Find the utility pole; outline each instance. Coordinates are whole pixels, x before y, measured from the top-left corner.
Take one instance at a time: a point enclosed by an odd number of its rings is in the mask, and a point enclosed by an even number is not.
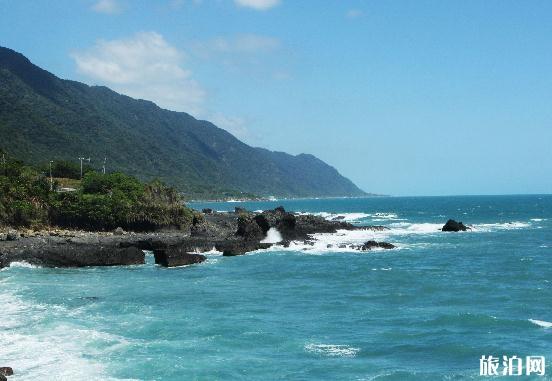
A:
[[[90,164],[90,158],[79,157],[80,163],[80,177],[82,181],[83,175],[83,161],[88,161]]]
[[[104,176],[106,172],[106,162],[107,158],[105,157],[104,156],[103,168],[103,172]]]
[[[53,191],[53,182],[52,169],[52,165],[53,161],[50,160],[49,163],[50,180],[50,191]]]

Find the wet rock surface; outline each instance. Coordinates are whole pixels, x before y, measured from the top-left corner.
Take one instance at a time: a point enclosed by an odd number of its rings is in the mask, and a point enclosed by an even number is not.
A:
[[[370,240],[361,245],[353,247],[356,249],[362,251],[367,251],[380,248],[381,249],[387,249],[387,250],[395,248],[396,246],[390,243],[386,242],[379,242],[371,240]]]
[[[310,245],[314,243],[312,235],[318,233],[335,233],[339,230],[368,230],[379,231],[388,229],[383,226],[356,226],[341,220],[329,221],[320,216],[297,214],[286,211],[283,206],[260,213],[251,212],[239,207],[233,212],[224,213],[208,210],[204,214],[198,213],[189,229],[146,233],[125,232],[120,229],[110,232],[91,232],[54,229],[39,231],[26,230],[22,231],[10,230],[2,233],[6,237],[10,234],[11,240],[0,241],[0,267],[5,267],[16,261],[22,261],[35,265],[47,267],[73,267],[130,265],[143,264],[145,259],[144,250],[153,251],[158,264],[165,266],[180,266],[202,262],[206,257],[197,254],[215,249],[222,252],[224,256],[242,255],[252,251],[268,248],[274,244],[262,242],[271,228],[277,229],[281,236],[280,246],[288,247],[292,241],[305,242]],[[392,244],[378,243],[383,248],[391,248]],[[369,250],[369,244],[366,248],[361,250]]]
[[[171,267],[182,266],[200,263],[204,262],[207,258],[203,255],[199,254],[193,254],[189,253],[186,247],[178,247],[170,246],[166,248],[154,250],[155,263],[165,267]]]
[[[442,228],[441,230],[444,232],[455,232],[471,230],[472,229],[466,226],[461,222],[458,222],[454,220],[451,219],[450,218]]]

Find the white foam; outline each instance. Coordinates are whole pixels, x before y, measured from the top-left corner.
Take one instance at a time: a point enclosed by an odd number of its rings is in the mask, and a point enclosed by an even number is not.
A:
[[[368,213],[340,213],[318,212],[314,213],[310,212],[299,212],[298,215],[308,215],[310,214],[322,217],[328,220],[333,221],[343,221],[353,223],[368,219],[372,221],[402,221],[406,220],[401,218],[395,213],[384,212]]]
[[[13,261],[15,262],[11,262],[9,267],[18,268],[37,268],[40,266],[33,265],[27,262],[23,261]]]
[[[370,217],[370,214],[364,213],[340,213],[318,212],[314,213],[310,212],[298,212],[297,215],[313,215],[321,217],[331,221],[338,221],[353,222],[361,220]]]
[[[305,350],[309,352],[323,355],[331,357],[354,357],[360,350],[360,348],[356,348],[348,345],[324,344],[317,344],[311,343],[304,346]]]
[[[389,225],[390,230],[386,232],[391,235],[420,234],[428,234],[437,233],[441,231],[443,224],[427,223],[416,223],[400,222],[398,223],[393,223]]]
[[[538,326],[545,328],[551,328],[552,326],[552,322],[542,321],[543,320],[528,319],[530,322]]]
[[[261,240],[261,243],[278,243],[282,241],[283,239],[279,231],[275,228],[270,228],[268,231],[265,239]]]
[[[538,218],[532,218],[531,221],[538,222],[546,221],[548,219]]]
[[[116,351],[129,344],[127,340],[118,336],[90,329],[85,329],[61,321],[71,312],[60,306],[48,306],[40,304],[33,304],[23,301],[16,295],[8,291],[0,294],[0,303],[3,307],[0,322],[0,359],[16,370],[17,381],[24,381],[42,379],[52,379],[53,374],[56,380],[116,380],[107,374],[105,366],[99,361],[95,361],[90,358],[95,355],[105,356],[105,352]],[[93,355],[86,359],[84,355]]]
[[[201,254],[208,255],[215,255],[219,256],[223,254],[221,251],[219,251],[213,246],[211,250],[202,252]]]
[[[531,226],[531,223],[518,221],[511,222],[503,223],[498,223],[476,224],[470,227],[475,231],[480,231],[487,232],[499,230],[515,230],[527,228]]]

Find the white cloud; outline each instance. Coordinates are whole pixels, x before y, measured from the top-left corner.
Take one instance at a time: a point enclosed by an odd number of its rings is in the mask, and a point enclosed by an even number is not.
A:
[[[121,7],[116,0],[98,0],[92,7],[93,10],[99,13],[111,14],[115,14],[120,12],[121,11]]]
[[[227,54],[232,53],[248,54],[263,53],[274,51],[280,47],[280,41],[275,38],[249,34],[246,35],[239,35],[235,37],[219,37],[206,41],[197,43],[196,48],[201,55],[207,55],[213,53],[223,53]]]
[[[360,17],[364,15],[364,13],[362,10],[356,9],[351,9],[346,12],[346,17],[350,19],[355,19]]]
[[[208,119],[214,124],[219,127],[224,129],[229,132],[240,140],[245,142],[251,144],[257,141],[258,137],[253,134],[247,127],[247,123],[245,119],[238,117],[228,116],[218,113],[213,114],[209,115]]]
[[[280,4],[280,0],[234,0],[235,3],[240,6],[245,7],[251,8],[257,10],[267,10],[276,6]]]
[[[182,65],[184,54],[165,40],[162,35],[155,32],[141,32],[130,38],[106,41],[101,39],[92,47],[84,51],[74,52],[72,56],[77,64],[77,70],[96,84],[106,85],[116,91],[132,97],[150,100],[164,108],[177,111],[183,111],[196,115],[201,115],[206,94],[202,87],[193,79],[191,71],[186,69]]]

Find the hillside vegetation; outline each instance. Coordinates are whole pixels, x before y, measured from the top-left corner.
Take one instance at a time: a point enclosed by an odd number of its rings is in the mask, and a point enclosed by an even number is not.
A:
[[[9,49],[0,47],[0,147],[12,155],[35,165],[46,163],[50,160],[59,159],[75,162],[78,157],[91,158],[91,166],[98,170],[106,157],[108,168],[113,171],[122,171],[143,180],[158,178],[176,187],[188,197],[203,198],[225,195],[253,194],[263,196],[307,197],[312,196],[361,196],[365,194],[335,169],[312,155],[304,154],[295,156],[248,146],[224,130],[207,121],[198,120],[185,113],[165,110],[148,101],[134,99],[117,93],[105,87],[89,86],[75,81],[63,80],[34,65],[22,55]]]
[[[184,228],[191,224],[194,212],[185,206],[179,193],[174,188],[168,187],[159,181],[143,183],[131,176],[120,173],[104,174],[92,171],[85,173],[80,188],[73,192],[60,192],[57,182],[50,183],[50,178],[38,169],[23,164],[22,162],[8,159],[0,166],[0,226],[26,227],[37,228],[48,226],[94,230],[109,230],[119,227],[130,230],[147,231],[165,228]]]

